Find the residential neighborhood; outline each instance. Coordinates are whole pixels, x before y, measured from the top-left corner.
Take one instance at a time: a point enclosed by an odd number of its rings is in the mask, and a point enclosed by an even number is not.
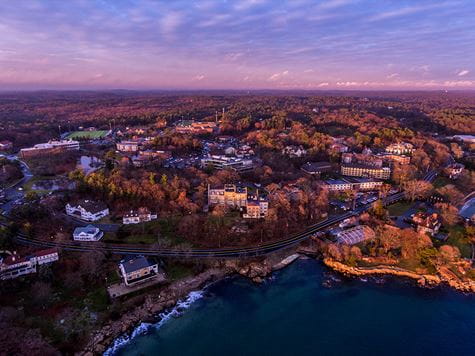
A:
[[[69,131],[34,138],[22,143],[6,135],[0,164],[1,204],[4,248],[0,253],[0,278],[5,287],[21,290],[33,284],[39,291],[35,296],[48,309],[58,304],[42,302],[41,295],[54,295],[70,308],[91,308],[101,315],[112,315],[116,309],[130,310],[137,299],[166,292],[211,270],[233,271],[259,282],[263,279],[248,268],[283,255],[298,253],[319,256],[329,265],[336,263],[353,268],[414,268],[408,272],[441,273],[448,264],[460,272],[460,283],[468,283],[475,250],[470,239],[475,219],[473,144],[448,135],[433,136],[399,128],[393,119],[363,110],[352,122],[354,133],[334,117],[347,118],[345,112],[337,109],[314,111],[309,103],[308,121],[304,122],[250,105],[258,113],[251,118],[226,109],[223,117],[219,98],[217,104],[205,115],[175,116],[171,113],[133,125],[116,120],[77,125]],[[299,107],[292,97],[287,97],[285,106],[289,113]],[[279,107],[278,99],[263,99]],[[448,249],[455,258],[444,261]],[[244,98],[236,98],[236,106]]]

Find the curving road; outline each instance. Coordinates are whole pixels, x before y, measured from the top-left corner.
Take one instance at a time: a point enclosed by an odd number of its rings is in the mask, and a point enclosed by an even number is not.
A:
[[[181,250],[161,248],[148,248],[141,245],[126,245],[102,243],[89,243],[45,241],[27,237],[26,235],[20,234],[15,238],[16,242],[33,246],[50,247],[55,247],[71,251],[85,252],[90,251],[101,251],[125,255],[150,255],[162,257],[203,258],[247,257],[263,255],[290,247],[297,244],[326,229],[350,217],[358,215],[370,209],[373,204],[367,204],[357,208],[353,211],[339,215],[309,226],[303,231],[284,239],[249,247],[237,247],[213,249],[197,249]],[[383,202],[386,206],[404,198],[404,193],[400,192],[387,197]],[[426,174],[424,180],[432,182],[437,175],[437,171],[431,171]]]

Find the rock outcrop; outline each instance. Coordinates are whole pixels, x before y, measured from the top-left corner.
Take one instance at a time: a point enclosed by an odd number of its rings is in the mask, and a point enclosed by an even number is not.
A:
[[[241,275],[249,278],[253,281],[257,283],[261,283],[265,277],[269,275],[272,271],[272,267],[265,261],[261,263],[257,262],[252,262],[241,268],[237,272]]]
[[[437,274],[420,274],[415,272],[392,266],[386,266],[382,265],[373,267],[352,267],[337,261],[327,258],[323,260],[327,266],[338,272],[348,276],[388,275],[404,277],[415,279],[420,286],[436,286],[444,283],[455,289],[464,292],[475,293],[475,282],[469,279],[461,279],[453,272],[446,267],[441,267],[437,268]]]

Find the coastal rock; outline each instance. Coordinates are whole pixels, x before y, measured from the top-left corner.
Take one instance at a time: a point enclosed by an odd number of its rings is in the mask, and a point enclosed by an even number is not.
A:
[[[325,258],[324,262],[326,265],[336,271],[349,276],[383,275],[390,275],[406,277],[416,280],[419,285],[424,286],[430,285],[431,286],[439,285],[442,281],[440,277],[436,275],[432,275],[420,274],[397,267],[391,266],[379,266],[363,268],[365,267],[352,267],[331,259]]]
[[[257,277],[262,278],[267,276],[272,270],[272,268],[268,265],[255,262],[252,262],[246,266],[240,269],[239,269],[238,273],[249,278],[253,280],[255,279],[258,280]]]
[[[144,299],[143,303],[133,309],[129,309],[119,320],[114,321],[110,321],[99,330],[91,334],[90,340],[84,349],[77,355],[90,355],[103,354],[111,343],[118,337],[131,331],[137,325],[144,321],[156,316],[156,314],[166,308],[171,308],[181,299],[194,290],[201,288],[207,283],[224,277],[234,271],[228,268],[220,269],[213,268],[205,271],[198,275],[186,278],[182,280],[172,283],[160,291],[159,294],[150,293]],[[100,343],[96,342],[101,339]]]

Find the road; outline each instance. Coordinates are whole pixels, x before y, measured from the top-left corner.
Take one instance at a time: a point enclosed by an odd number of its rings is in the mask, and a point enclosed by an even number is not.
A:
[[[263,255],[293,246],[313,236],[317,233],[337,224],[350,217],[359,215],[372,207],[372,203],[357,207],[354,211],[335,216],[307,227],[304,231],[281,240],[248,247],[240,247],[209,249],[198,249],[180,250],[161,248],[146,247],[139,245],[124,245],[104,243],[90,243],[46,241],[30,238],[20,233],[16,238],[16,242],[35,246],[46,247],[55,247],[71,251],[85,252],[90,251],[101,251],[124,255],[146,255],[162,257],[191,258],[218,258],[241,257],[247,257]],[[400,192],[387,197],[384,202],[386,206],[404,198],[404,193]],[[434,180],[437,175],[437,171],[432,171],[427,173],[423,179],[430,182]]]
[[[5,198],[7,201],[6,203],[1,205],[1,207],[6,215],[9,214],[14,204],[18,201],[24,197],[24,192],[18,188],[22,188],[33,176],[27,164],[21,160],[15,155],[10,155],[8,156],[4,156],[8,159],[12,161],[17,161],[20,163],[23,174],[23,178],[14,184],[9,187],[4,189]]]

